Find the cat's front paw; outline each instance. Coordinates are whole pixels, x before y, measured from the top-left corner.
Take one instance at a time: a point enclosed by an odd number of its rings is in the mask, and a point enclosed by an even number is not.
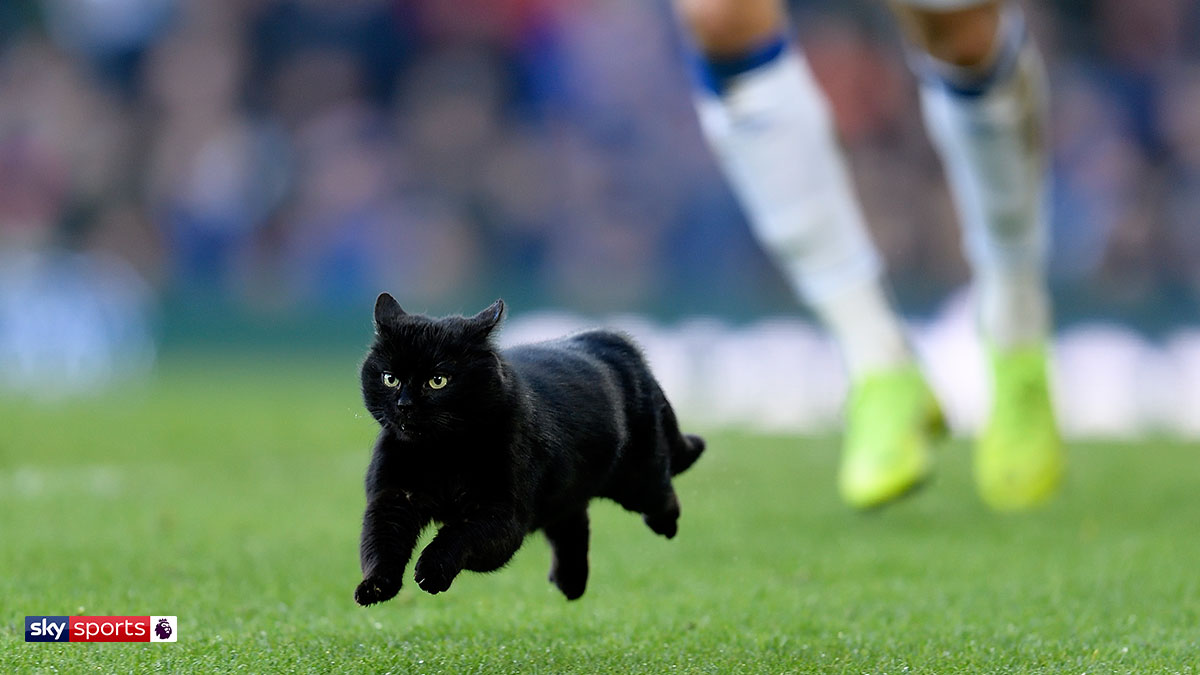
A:
[[[367,606],[392,599],[398,592],[401,585],[398,580],[394,581],[390,578],[378,575],[374,575],[360,582],[354,594],[355,601],[362,606]]]
[[[435,555],[423,554],[414,568],[414,577],[416,582],[421,589],[431,594],[436,594],[448,590],[455,576],[459,573],[460,569],[445,557]]]

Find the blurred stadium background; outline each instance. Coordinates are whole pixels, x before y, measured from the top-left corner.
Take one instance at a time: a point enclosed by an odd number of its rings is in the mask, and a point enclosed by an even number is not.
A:
[[[348,372],[369,335],[369,311],[376,292],[390,289],[410,311],[471,312],[502,295],[513,310],[505,340],[517,341],[605,320],[638,334],[684,415],[712,423],[809,432],[832,427],[844,385],[836,353],[806,319],[752,238],[701,141],[688,98],[688,71],[666,2],[626,0],[4,0],[0,5],[0,389],[37,397],[92,395],[145,377],[159,360],[204,353],[344,354]],[[1054,280],[1059,329],[1057,377],[1064,424],[1073,436],[1131,436],[1154,430],[1200,437],[1200,115],[1200,5],[1189,0],[1061,0],[1030,3],[1031,24],[1047,55],[1053,88]],[[800,39],[834,106],[865,207],[916,339],[960,429],[978,423],[986,388],[973,334],[957,231],[939,167],[920,125],[914,88],[887,8],[875,0],[815,0],[794,3]]]

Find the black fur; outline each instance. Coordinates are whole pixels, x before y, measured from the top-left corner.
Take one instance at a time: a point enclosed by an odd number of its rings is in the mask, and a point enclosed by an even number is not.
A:
[[[669,538],[676,535],[679,504],[669,479],[690,466],[705,448],[701,437],[681,435],[672,409],[637,348],[626,336],[599,329],[548,342],[498,351],[489,338],[505,312],[501,300],[474,317],[429,318],[405,313],[390,295],[381,294],[375,307],[376,339],[361,368],[364,404],[381,426],[366,479],[366,504],[360,550],[363,579],[354,596],[364,606],[395,597],[421,531],[433,521],[443,524],[415,564],[414,577],[421,589],[434,594],[446,590],[463,569],[486,573],[506,565],[531,531],[543,530],[553,552],[549,579],[571,600],[584,594],[588,573],[588,501],[603,496],[642,516],[652,531]]]

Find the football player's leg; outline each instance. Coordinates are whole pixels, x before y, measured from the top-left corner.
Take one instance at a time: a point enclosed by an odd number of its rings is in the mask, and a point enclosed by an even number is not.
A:
[[[893,6],[915,48],[913,64],[921,80],[921,96],[926,126],[942,159],[964,231],[966,250],[974,272],[980,328],[989,350],[993,380],[993,408],[976,453],[976,477],[982,498],[997,508],[1022,508],[1051,496],[1060,481],[1064,456],[1048,392],[1046,348],[1050,329],[1050,306],[1045,277],[1047,232],[1046,85],[1040,57],[1028,34],[1019,4],[997,0],[898,0]]]
[[[756,236],[782,268],[788,280],[826,321],[841,345],[849,368],[855,375],[903,366],[911,360],[899,320],[889,305],[881,283],[881,265],[868,234],[835,137],[827,105],[803,57],[788,35],[786,15],[779,0],[677,0],[676,4],[698,50],[697,107],[705,134],[746,213]]]
[[[870,239],[835,134],[828,106],[799,50],[789,37],[785,11],[780,0],[676,0],[676,6],[697,51],[697,106],[704,132],[744,209],[755,235],[777,262],[798,294],[808,302],[839,343],[854,384],[840,483],[844,497],[854,506],[873,506],[899,496],[924,479],[929,470],[929,442],[940,421],[940,410],[915,367],[899,320],[888,301],[882,280],[882,265]]]

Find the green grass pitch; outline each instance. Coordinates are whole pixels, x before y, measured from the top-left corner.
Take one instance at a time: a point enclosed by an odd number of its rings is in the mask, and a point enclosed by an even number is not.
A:
[[[442,673],[1175,672],[1200,672],[1200,447],[1176,442],[1073,444],[1069,481],[1059,500],[1038,513],[998,517],[981,506],[970,488],[968,444],[953,441],[941,448],[937,479],[924,491],[880,513],[856,514],[839,505],[833,490],[837,440],[770,437],[732,432],[709,434],[708,454],[676,482],[683,506],[680,535],[672,542],[655,537],[636,517],[607,502],[594,504],[590,584],[582,600],[567,603],[546,580],[548,549],[539,534],[531,538],[508,567],[491,575],[464,574],[445,595],[428,596],[410,580],[395,600],[366,610],[354,604],[362,478],[375,428],[359,404],[353,361],[337,370],[300,363],[218,365],[169,363],[153,383],[128,391],[47,405],[0,400],[0,672],[153,670]],[[22,619],[26,615],[179,615],[178,644],[25,644]]]

